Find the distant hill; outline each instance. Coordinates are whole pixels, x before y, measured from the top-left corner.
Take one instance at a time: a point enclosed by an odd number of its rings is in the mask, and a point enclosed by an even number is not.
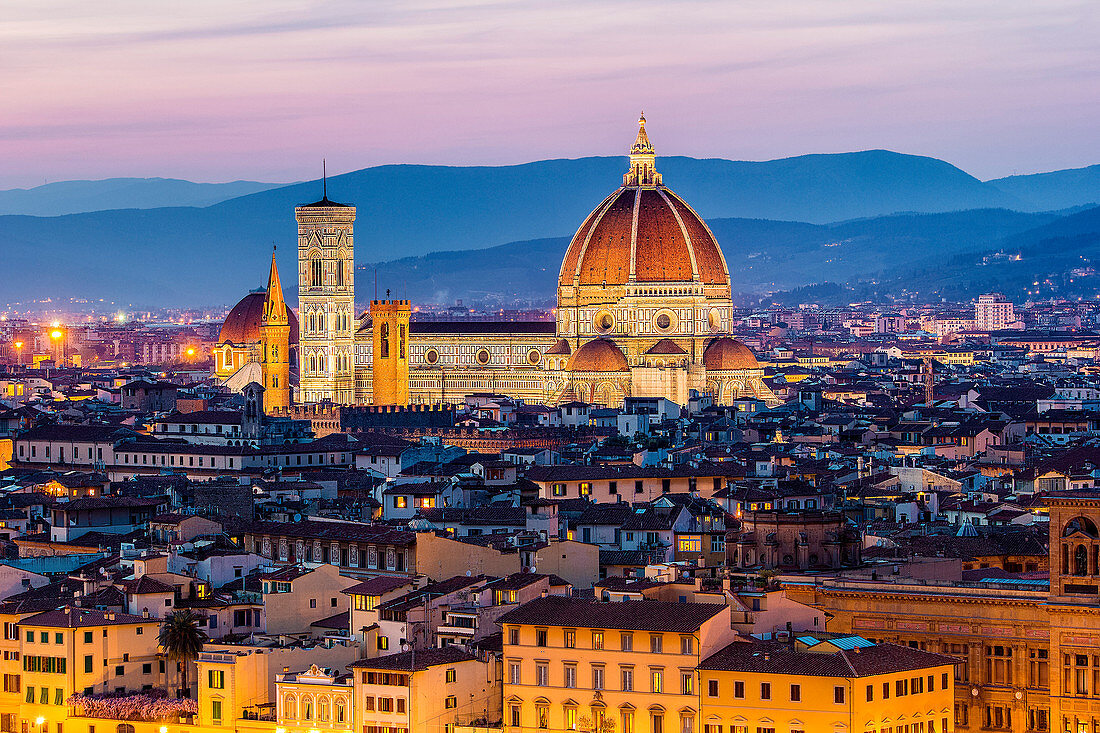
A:
[[[1087,204],[1100,205],[1100,164],[1088,167],[1028,175],[1021,175],[991,180],[988,184],[1024,202],[1025,208],[1020,210],[1044,211],[1075,207]]]
[[[68,214],[117,209],[146,209],[174,206],[191,206],[204,207],[229,199],[282,186],[286,184],[239,181],[224,183],[194,183],[186,180],[159,178],[114,178],[101,180],[77,180],[50,183],[28,189],[0,190],[0,215],[17,214],[50,217]]]
[[[821,281],[825,272],[839,272],[847,281],[870,268],[882,269],[898,258],[909,260],[983,245],[999,236],[1047,222],[1011,212],[1031,205],[942,161],[882,150],[753,162],[667,157],[657,160],[666,182],[712,222],[729,257],[736,284],[754,291]],[[381,166],[332,177],[327,184],[330,198],[357,205],[356,258],[359,265],[441,253],[455,270],[433,269],[428,280],[410,276],[424,295],[478,288],[525,299],[539,297],[546,287],[537,272],[557,273],[561,253],[540,261],[535,250],[549,239],[570,236],[585,216],[620,183],[627,161],[621,157],[595,157],[496,167]],[[230,304],[263,281],[270,246],[275,242],[284,279],[297,268],[293,206],[318,199],[321,185],[315,181],[264,190],[208,206],[109,210],[52,217],[0,216],[0,260],[19,265],[29,276],[8,281],[0,292],[0,304],[44,297],[106,298],[144,305]],[[508,242],[525,242],[533,263],[510,257],[511,274],[494,283],[453,253],[496,246],[524,253],[524,246]],[[920,220],[919,213],[963,212],[959,220]],[[380,268],[380,286],[400,291],[399,281],[386,283]],[[469,271],[465,282],[451,275]],[[288,297],[297,289],[287,281]],[[892,214],[898,219],[874,222]]]
[[[1001,209],[918,215],[896,215],[821,225],[796,222],[744,219],[713,219],[707,222],[722,246],[729,267],[734,291],[746,294],[794,288],[808,283],[859,281],[901,267],[928,267],[965,253],[984,252],[1007,237],[1048,223],[1052,227],[1059,221],[1053,214],[1022,214]],[[397,295],[419,302],[449,303],[458,298],[507,304],[509,297],[552,304],[560,265],[569,237],[517,242],[488,249],[440,252],[359,267],[357,288],[373,288],[374,275]]]
[[[999,291],[1018,301],[1034,298],[1095,299],[1100,287],[1100,207],[1093,207],[1005,236],[991,245],[953,254],[944,251],[940,257],[926,257],[893,264],[869,278],[870,272],[853,272],[846,279],[831,272],[816,285],[778,293],[771,299],[788,304],[813,300],[829,303],[839,303],[886,297],[904,298],[912,295],[919,299],[941,299],[963,301],[992,290]]]

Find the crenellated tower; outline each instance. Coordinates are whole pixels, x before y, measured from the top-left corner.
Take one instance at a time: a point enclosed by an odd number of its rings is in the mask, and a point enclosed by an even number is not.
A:
[[[354,237],[355,207],[328,200],[326,178],[322,200],[296,208],[299,260],[299,361],[300,367],[299,402],[331,401],[340,404],[352,404],[354,400],[354,336],[356,325],[354,306]]]
[[[373,342],[373,405],[408,405],[410,400],[408,335],[411,316],[411,305],[409,300],[371,300],[370,308]]]

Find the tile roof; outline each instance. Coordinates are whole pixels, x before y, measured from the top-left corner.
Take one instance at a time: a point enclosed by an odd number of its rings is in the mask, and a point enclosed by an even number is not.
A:
[[[553,596],[546,596],[529,602],[501,617],[498,622],[502,624],[519,624],[564,627],[575,627],[688,633],[696,631],[704,622],[727,610],[727,606],[720,604],[678,603],[655,601],[630,601],[609,603]]]
[[[85,608],[66,607],[40,613],[20,621],[20,626],[39,626],[67,628],[77,628],[108,625],[143,624],[160,624],[159,620],[155,618],[146,618],[142,616]]]
[[[475,657],[455,646],[449,646],[440,648],[432,648],[388,655],[371,659],[359,660],[347,666],[351,668],[367,670],[400,671],[422,671],[430,667],[467,661],[475,660]]]
[[[927,669],[933,667],[956,664],[960,661],[952,657],[888,643],[829,653],[807,651],[787,643],[776,642],[736,641],[703,660],[698,667],[702,670],[749,672],[844,678],[869,676]]]
[[[376,576],[344,589],[340,592],[349,595],[355,594],[358,595],[379,596],[407,585],[411,585],[412,581],[406,578],[383,576]]]

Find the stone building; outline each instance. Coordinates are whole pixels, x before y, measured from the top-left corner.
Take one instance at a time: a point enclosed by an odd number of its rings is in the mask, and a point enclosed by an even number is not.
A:
[[[299,333],[301,377],[296,401],[394,405],[461,401],[469,393],[487,391],[538,403],[557,404],[577,399],[619,407],[627,396],[664,397],[683,406],[691,389],[709,392],[723,405],[748,395],[776,405],[778,400],[762,382],[763,371],[751,351],[728,335],[731,324],[730,276],[722,251],[708,227],[686,202],[664,186],[642,118],[630,155],[630,166],[621,185],[585,218],[565,253],[559,276],[557,322],[420,322],[410,319],[411,305],[405,300],[375,300],[357,320],[354,313],[353,236],[356,207],[330,201],[326,192],[320,201],[297,208],[299,267]]]
[[[1051,557],[1048,583],[1010,578],[988,579],[981,582],[934,582],[901,577],[870,580],[834,579],[788,585],[787,596],[826,611],[830,616],[828,630],[852,633],[957,657],[954,719],[956,730],[1070,731],[1076,733],[1100,731],[1100,530],[1100,491],[1051,492],[1044,500],[1049,507],[1049,542]]]

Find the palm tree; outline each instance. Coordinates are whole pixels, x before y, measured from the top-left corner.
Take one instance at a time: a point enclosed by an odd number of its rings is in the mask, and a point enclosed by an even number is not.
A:
[[[190,697],[190,690],[187,683],[188,665],[197,658],[205,643],[209,638],[206,632],[199,628],[201,617],[189,609],[178,609],[167,615],[160,629],[158,640],[167,658],[180,664],[181,672],[181,684],[177,697]]]

